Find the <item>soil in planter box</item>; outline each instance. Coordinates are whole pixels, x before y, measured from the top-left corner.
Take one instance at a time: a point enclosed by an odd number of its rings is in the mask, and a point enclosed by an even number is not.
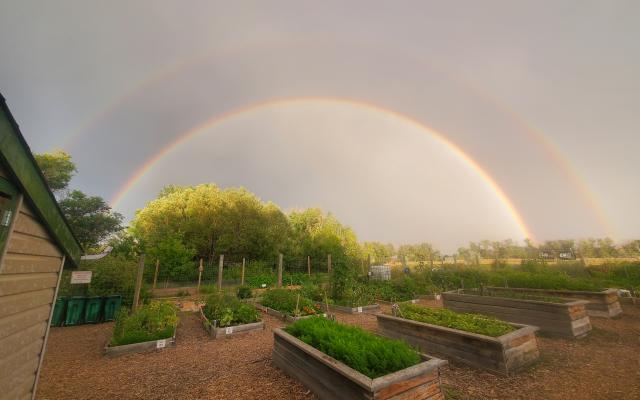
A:
[[[395,340],[379,337],[360,328],[341,324],[324,318],[312,317],[312,318],[300,320],[287,327],[285,331],[309,345],[347,365],[372,379],[410,367],[421,362],[420,354],[402,341]]]
[[[400,317],[416,321],[445,327],[488,336],[495,337],[501,336],[517,329],[507,323],[492,317],[477,314],[467,313],[460,313],[446,309],[437,309],[429,308],[407,303],[403,303],[399,305],[398,312]]]

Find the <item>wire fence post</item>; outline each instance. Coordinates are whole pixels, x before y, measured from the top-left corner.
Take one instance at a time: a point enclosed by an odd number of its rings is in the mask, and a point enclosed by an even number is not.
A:
[[[134,310],[138,308],[139,301],[143,275],[144,271],[144,261],[145,257],[144,254],[141,254],[139,262],[135,289],[133,303],[133,308]]]
[[[278,288],[282,287],[282,280],[283,260],[283,254],[281,253],[279,254],[278,269],[278,277],[277,286]]]
[[[217,283],[218,291],[222,291],[223,272],[224,262],[224,256],[225,255],[221,254],[219,260],[218,276]]]
[[[332,266],[331,254],[328,254],[327,261],[327,271],[330,275],[331,272]]]
[[[204,269],[203,263],[203,259],[201,257],[200,259],[199,265],[198,272],[199,270],[198,278],[198,282],[196,292],[199,296],[200,291],[200,287],[201,283],[202,273]]]
[[[154,276],[152,289],[156,289],[157,281],[159,270],[159,259],[156,259],[155,270]]]
[[[241,286],[245,285],[244,284],[245,278],[245,257],[243,257],[242,260],[241,278]]]
[[[311,274],[311,261],[310,256],[307,256],[307,265],[308,275],[310,278]]]

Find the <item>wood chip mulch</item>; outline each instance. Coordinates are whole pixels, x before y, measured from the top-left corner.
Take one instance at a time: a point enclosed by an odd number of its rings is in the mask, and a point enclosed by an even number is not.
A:
[[[306,388],[277,369],[270,360],[273,343],[272,328],[284,326],[281,321],[263,314],[267,329],[225,339],[211,340],[205,333],[195,313],[183,313],[177,335],[177,347],[150,353],[128,355],[110,359],[103,357],[102,352],[111,335],[113,323],[51,329],[39,385],[37,399],[313,399],[313,395]],[[538,337],[541,359],[536,365],[514,377],[501,377],[451,362],[441,377],[449,400],[471,399],[640,399],[640,306],[625,305],[623,316],[613,319],[591,318],[594,329],[586,339],[573,340]],[[336,312],[338,321],[361,326],[374,332],[378,327],[373,314],[350,315]],[[424,300],[423,305],[438,306],[435,302]],[[388,306],[383,306],[383,311],[388,311]]]

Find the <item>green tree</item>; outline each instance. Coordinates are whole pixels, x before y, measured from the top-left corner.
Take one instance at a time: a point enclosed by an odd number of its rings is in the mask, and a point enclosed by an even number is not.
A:
[[[33,154],[50,188],[54,193],[58,194],[66,190],[73,176],[77,169],[69,154],[60,150],[49,153]]]
[[[61,208],[78,240],[85,250],[97,247],[103,241],[122,229],[121,225],[123,218],[121,214],[112,211],[108,204],[101,197],[93,196],[88,196],[78,190],[74,190],[65,198],[59,202]]]

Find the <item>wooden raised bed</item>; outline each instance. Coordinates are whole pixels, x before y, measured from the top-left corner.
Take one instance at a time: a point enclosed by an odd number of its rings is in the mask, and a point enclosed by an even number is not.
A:
[[[264,312],[270,315],[274,316],[287,322],[294,322],[299,320],[304,319],[317,315],[321,315],[326,317],[326,314],[319,314],[300,316],[295,316],[289,315],[268,307],[255,303],[255,307]]]
[[[172,337],[168,338],[124,345],[114,346],[106,345],[104,351],[104,355],[108,357],[114,357],[127,354],[142,353],[153,351],[160,351],[166,348],[176,347],[176,336],[177,326],[174,330]]]
[[[409,300],[396,302],[394,302],[383,300],[376,300],[377,303],[385,305],[390,305],[404,303],[408,303],[415,304],[419,302],[421,300],[417,299],[413,299]]]
[[[200,316],[203,326],[211,338],[215,339],[258,330],[264,330],[265,328],[263,321],[247,324],[238,325],[226,327],[216,327],[204,314],[201,306],[200,311]]]
[[[484,289],[494,293],[507,292],[517,292],[544,295],[584,300],[588,301],[586,308],[589,316],[612,318],[622,313],[622,309],[620,305],[617,289],[608,289],[600,292],[582,291],[560,290],[537,289],[523,288],[491,287],[487,287]]]
[[[444,399],[440,379],[440,367],[446,365],[446,361],[422,355],[423,362],[411,367],[380,377],[372,379],[364,375],[309,345],[280,329],[274,329],[274,339],[273,360],[276,366],[305,385],[320,399],[423,399],[427,400]]]
[[[329,305],[329,310],[338,311],[345,313],[355,314],[370,311],[376,311],[380,308],[379,304],[374,304],[365,306],[357,307],[352,307],[336,305]],[[323,303],[322,306],[323,310],[327,308]]]
[[[586,309],[587,301],[583,300],[569,301],[565,303],[555,303],[540,301],[476,295],[465,293],[461,290],[446,292],[442,294],[444,307],[458,312],[477,313],[493,316],[506,321],[535,326],[545,333],[570,338],[578,338],[586,336],[592,328]]]
[[[413,346],[417,346],[423,352],[437,355],[502,375],[510,375],[534,363],[540,357],[535,334],[538,328],[526,325],[512,324],[517,330],[498,337],[493,337],[411,320],[384,314],[376,314],[379,330],[386,336],[397,339],[401,339]]]

